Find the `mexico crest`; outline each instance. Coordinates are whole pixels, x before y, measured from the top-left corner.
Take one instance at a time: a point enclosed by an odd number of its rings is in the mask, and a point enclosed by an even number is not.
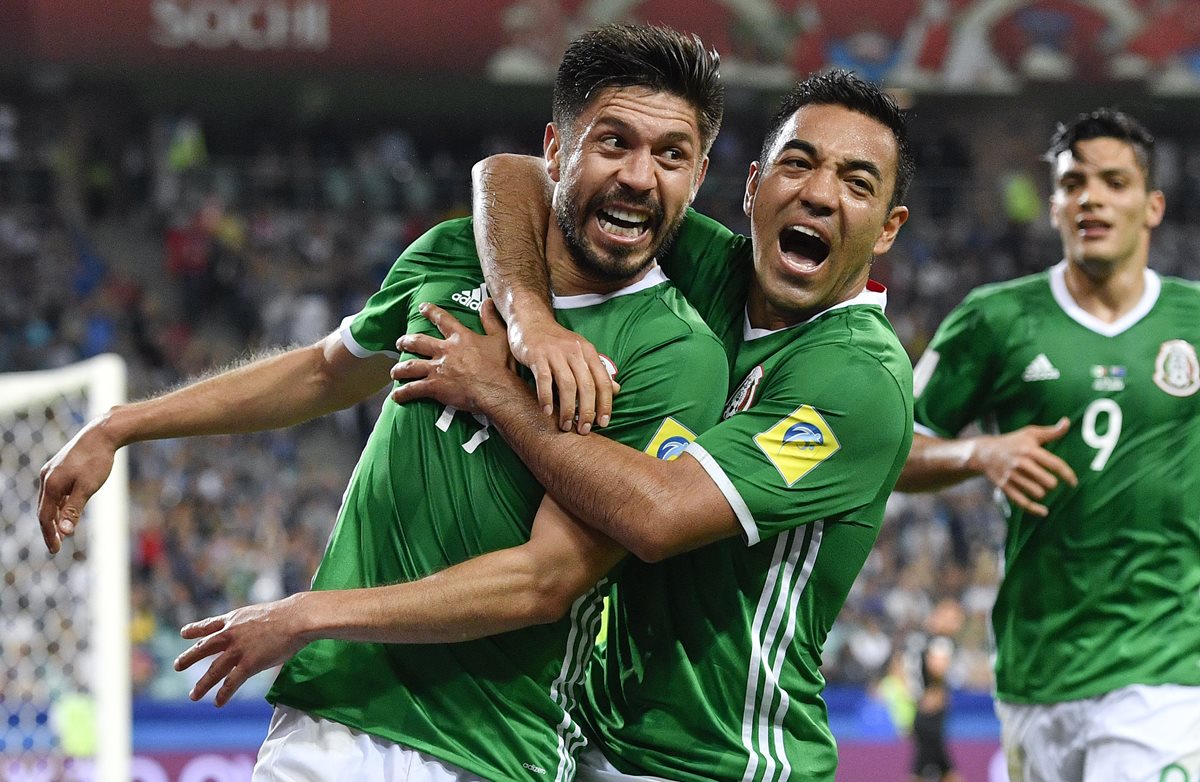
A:
[[[1155,362],[1154,382],[1163,391],[1173,396],[1180,397],[1190,396],[1200,389],[1200,365],[1195,348],[1188,341],[1176,339],[1162,343]]]

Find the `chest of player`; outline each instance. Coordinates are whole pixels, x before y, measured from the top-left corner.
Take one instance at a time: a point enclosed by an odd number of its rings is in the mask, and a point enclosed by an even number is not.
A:
[[[1029,324],[1014,329],[990,393],[993,411],[1001,430],[1007,431],[1029,423],[1049,424],[1063,416],[1070,418],[1076,431],[1099,437],[1113,425],[1124,427],[1195,427],[1200,411],[1200,322],[1176,323],[1153,315],[1117,335],[1100,334],[1077,323]]]

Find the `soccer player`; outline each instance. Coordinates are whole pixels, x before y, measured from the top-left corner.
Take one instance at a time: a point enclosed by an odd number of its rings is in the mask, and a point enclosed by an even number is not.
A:
[[[915,371],[917,437],[898,488],[930,490],[984,474],[1006,497],[1005,573],[993,611],[998,709],[1010,776],[1023,782],[1194,779],[1200,776],[1200,393],[1200,288],[1191,282],[1161,277],[1147,268],[1152,232],[1164,217],[1164,196],[1155,188],[1153,138],[1135,119],[1118,111],[1100,108],[1058,128],[1047,154],[1052,170],[1051,220],[1060,233],[1064,259],[1045,272],[975,290],[945,319]],[[984,422],[985,435],[955,437],[972,421]]]
[[[755,779],[833,780],[837,760],[822,695],[821,646],[879,530],[885,504],[911,443],[911,364],[884,316],[885,291],[867,278],[873,258],[889,249],[908,212],[901,202],[912,171],[902,113],[880,90],[843,71],[808,78],[786,96],[748,177],[743,206],[753,225],[753,242],[691,213],[664,265],[727,346],[734,371],[723,422],[700,434],[674,462],[660,462],[611,440],[563,431],[543,414],[529,389],[484,350],[485,343],[435,307],[429,313],[449,340],[404,337],[405,349],[433,358],[398,363],[393,376],[418,379],[393,394],[398,401],[429,393],[449,404],[484,412],[556,498],[645,561],[628,561],[613,594],[611,633],[604,658],[590,672],[585,717],[598,749],[585,753],[579,779],[623,779],[641,775],[684,782]],[[510,169],[480,179],[505,182],[504,190],[477,196],[507,216],[546,207],[536,165],[521,158],[503,158]],[[499,235],[489,254],[514,244]],[[529,311],[506,313],[517,322]]]
[[[213,657],[191,694],[197,699],[222,681],[215,700],[220,706],[251,674],[286,661],[267,698],[277,705],[254,779],[569,780],[582,741],[575,712],[590,648],[599,623],[600,578],[625,553],[610,540],[568,519],[483,417],[425,401],[412,407],[386,404],[353,475],[312,591],[193,623],[182,632],[197,642],[175,662],[178,670]],[[610,25],[585,34],[571,44],[560,66],[545,144],[546,164],[557,183],[554,216],[543,225],[559,317],[599,347],[622,389],[606,433],[620,442],[665,458],[718,418],[728,374],[722,346],[653,262],[659,248],[678,225],[702,180],[724,105],[716,55],[692,37],[661,28]],[[136,440],[257,429],[297,422],[363,399],[387,382],[398,336],[432,326],[418,312],[425,302],[440,303],[477,328],[486,291],[468,218],[441,223],[407,249],[367,305],[321,343],[262,360],[147,402],[117,408],[93,423],[46,466],[39,512],[48,546],[56,551],[90,493],[106,478],[115,448]]]

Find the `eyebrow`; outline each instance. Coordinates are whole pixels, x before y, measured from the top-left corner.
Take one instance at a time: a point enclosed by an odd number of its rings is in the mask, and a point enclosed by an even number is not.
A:
[[[883,181],[882,171],[875,163],[864,159],[851,159],[839,164],[839,170],[859,170],[865,172],[881,182]],[[790,150],[798,150],[814,157],[820,157],[818,151],[815,146],[806,141],[798,139],[791,139],[785,143],[779,153]]]
[[[602,115],[596,119],[592,126],[592,131],[609,129],[616,130],[628,134],[632,134],[636,131],[633,126],[624,120],[614,116]],[[690,145],[695,145],[699,144],[699,139],[691,133],[676,130],[668,132],[656,138],[655,142],[662,143],[681,144],[685,142]]]

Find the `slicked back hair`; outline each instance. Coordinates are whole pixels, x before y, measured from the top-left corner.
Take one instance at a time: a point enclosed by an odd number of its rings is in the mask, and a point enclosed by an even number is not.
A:
[[[812,74],[794,86],[781,100],[778,108],[770,123],[759,157],[759,168],[765,170],[769,163],[769,157],[783,127],[798,110],[807,105],[837,105],[875,119],[891,131],[897,147],[897,168],[890,208],[903,203],[915,170],[915,162],[908,139],[908,120],[893,98],[875,85],[844,69],[837,69]]]
[[[600,91],[609,87],[641,87],[678,96],[693,106],[696,112],[703,154],[707,154],[720,128],[724,106],[724,91],[719,72],[720,57],[715,50],[706,48],[699,38],[664,27],[647,25],[608,24],[586,32],[570,43],[559,66],[553,92],[553,119],[563,133],[574,134],[576,122]]]
[[[1144,175],[1147,191],[1155,190],[1154,151],[1155,141],[1153,135],[1135,118],[1118,110],[1103,107],[1079,115],[1068,124],[1059,123],[1044,158],[1053,166],[1059,156],[1069,150],[1078,158],[1077,144],[1082,141],[1098,138],[1112,138],[1129,144],[1134,152],[1135,158]]]

